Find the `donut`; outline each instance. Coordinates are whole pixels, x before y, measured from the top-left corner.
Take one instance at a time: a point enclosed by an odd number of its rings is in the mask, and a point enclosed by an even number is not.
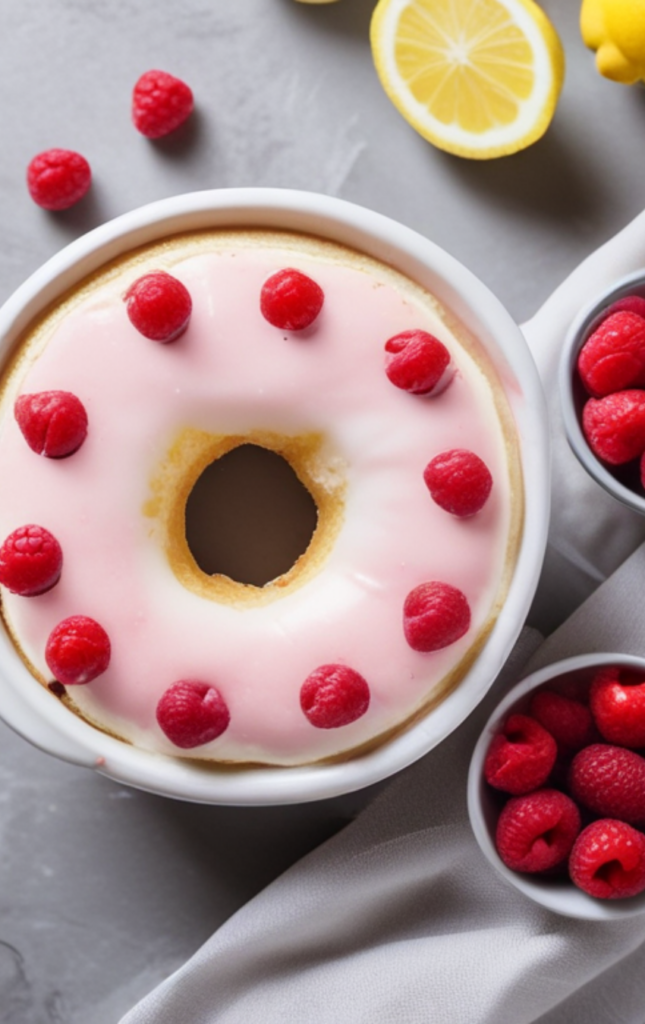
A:
[[[129,253],[95,271],[26,328],[3,374],[0,407],[0,474],[5,483],[0,501],[0,590],[4,625],[47,701],[59,701],[93,727],[146,751],[218,765],[302,765],[358,757],[428,715],[462,682],[494,624],[511,580],[522,532],[523,492],[518,440],[503,382],[482,344],[424,288],[383,262],[325,239],[279,231],[216,229],[176,235]],[[239,449],[269,451],[292,471],[314,505],[313,533],[293,564],[261,586],[203,569],[187,536],[186,511],[205,472]],[[154,289],[175,288],[159,320]]]

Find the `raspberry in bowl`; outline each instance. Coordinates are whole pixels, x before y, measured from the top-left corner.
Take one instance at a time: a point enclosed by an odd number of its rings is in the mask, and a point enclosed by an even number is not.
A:
[[[566,434],[572,451],[589,474],[610,494],[627,507],[645,515],[645,277],[641,270],[616,282],[579,313],[566,334],[560,364],[560,401]]]
[[[507,881],[526,896],[551,911],[574,918],[603,921],[645,913],[645,659],[609,653],[573,657],[540,669],[516,685],[496,708],[486,724],[473,751],[468,778],[468,810],[475,838],[490,863]]]

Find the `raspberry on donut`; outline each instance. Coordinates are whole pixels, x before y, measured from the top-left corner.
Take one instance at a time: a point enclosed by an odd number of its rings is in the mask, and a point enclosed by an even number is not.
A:
[[[593,897],[604,899],[622,899],[637,895],[645,890],[645,835],[623,821],[604,818],[593,822],[580,832],[575,842],[569,858],[569,874],[575,885]]]
[[[138,278],[130,287],[124,297],[128,317],[135,328],[148,339],[166,344],[174,341],[184,333],[188,326],[192,310],[192,299],[186,287],[175,277],[164,271],[155,271]]]
[[[505,722],[502,732],[495,736],[491,742],[484,763],[484,777],[489,784],[495,788],[514,795],[525,794],[540,787],[548,778],[555,764],[557,755],[557,745],[550,733],[534,719],[527,715],[515,713]]]
[[[14,414],[19,427],[29,447],[35,452],[54,459],[67,457],[77,451],[87,437],[88,419],[86,410],[79,398],[70,392],[55,390],[22,395],[15,401]]]
[[[493,482],[491,474],[483,460],[473,452],[462,449],[452,449],[441,453],[433,458],[424,471],[424,479],[434,501],[446,511],[460,518],[470,517],[481,511],[489,496]]]
[[[614,393],[599,399],[590,398],[584,406],[582,423],[584,435],[591,449],[597,457],[611,465],[620,465],[639,457],[645,452],[645,391],[632,389]]]
[[[416,651],[427,653],[446,647],[460,639],[469,630],[471,619],[470,607],[464,593],[452,585],[439,581],[431,581],[419,585],[409,593],[404,603],[404,634],[409,645]]]
[[[132,97],[132,118],[134,125],[139,132],[148,138],[155,139],[162,137],[174,131],[184,123],[193,111],[194,103],[192,90],[185,82],[163,71],[151,70],[142,75],[135,84]]]
[[[65,686],[85,685],[104,673],[109,665],[111,654],[111,646],[109,636],[99,623],[87,616],[74,615],[58,623],[49,635],[45,651],[45,658],[48,666],[57,681]]]
[[[91,185],[91,169],[89,163],[81,154],[68,150],[55,148],[40,153],[31,160],[27,172],[27,185],[31,197],[38,206],[51,211],[60,211],[68,209],[85,196]]]
[[[230,714],[227,704],[217,688],[204,682],[193,680],[180,680],[169,687],[158,702],[156,713],[157,722],[162,730],[175,746],[184,749],[190,749],[211,742],[219,737],[228,727],[230,720]]]
[[[298,332],[310,327],[320,314],[324,301],[324,294],[320,286],[308,276],[294,268],[285,268],[271,275],[263,284],[260,296],[260,309],[263,316],[270,324],[283,330]]]
[[[498,853],[506,866],[518,872],[535,873],[549,871],[565,862],[580,831],[581,819],[579,811],[575,804],[566,794],[554,789],[540,789],[525,795],[512,797],[501,810],[496,829],[495,842]]]
[[[407,330],[389,338],[385,345],[386,357],[385,370],[388,378],[395,386],[412,394],[424,395],[441,392],[452,378],[450,352],[441,341],[431,334],[422,330]]]
[[[59,581],[62,569],[63,555],[59,542],[49,531],[40,525],[30,524],[16,529],[7,537],[0,548],[0,583],[10,591],[21,596],[32,597],[42,594],[52,589]]]
[[[368,683],[360,674],[346,665],[328,664],[319,667],[308,676],[300,691],[300,704],[303,712],[310,723],[317,728],[326,729],[338,728],[352,723],[365,714],[368,709],[370,701],[370,691]]]
[[[584,343],[578,357],[578,372],[588,392],[595,397],[601,397],[625,389],[645,385],[645,318],[635,313],[624,310],[609,314]]]

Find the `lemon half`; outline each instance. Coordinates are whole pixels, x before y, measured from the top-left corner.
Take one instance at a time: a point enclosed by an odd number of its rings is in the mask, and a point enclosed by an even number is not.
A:
[[[544,134],[553,116],[564,76],[564,54],[556,30],[541,9],[530,0],[379,0],[371,20],[371,45],[377,73],[388,96],[410,124],[426,139],[440,148],[463,157],[488,159],[510,154],[529,146]]]

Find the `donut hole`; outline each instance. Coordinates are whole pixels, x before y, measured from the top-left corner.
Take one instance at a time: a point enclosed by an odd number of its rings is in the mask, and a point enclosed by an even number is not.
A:
[[[300,479],[287,459],[275,451],[248,442],[230,450],[206,466],[197,479],[187,499],[185,513],[186,542],[198,568],[209,576],[223,575],[238,583],[261,587],[290,571],[307,550],[312,540],[318,521],[318,508],[312,495]]]
[[[149,481],[149,493],[142,507],[150,543],[162,549],[179,584],[202,598],[237,607],[252,607],[279,600],[307,582],[322,568],[334,545],[344,519],[347,465],[322,433],[284,434],[258,429],[238,434],[217,434],[186,426],[176,435]]]

